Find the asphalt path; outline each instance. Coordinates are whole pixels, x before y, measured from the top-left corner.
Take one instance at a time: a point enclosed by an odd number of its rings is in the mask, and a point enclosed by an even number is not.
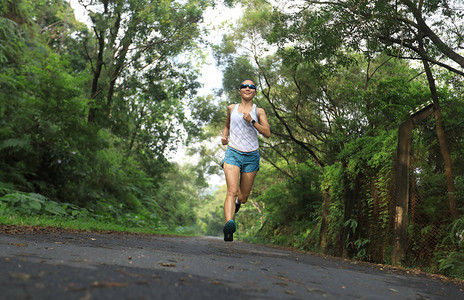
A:
[[[31,229],[26,232],[11,230],[2,230],[0,237],[0,299],[190,299],[356,299],[464,299],[464,284],[420,274],[409,274],[405,271],[394,270],[380,265],[373,265],[325,257],[282,248],[251,244],[236,241],[226,242],[216,237],[182,237],[112,233],[97,233]]]

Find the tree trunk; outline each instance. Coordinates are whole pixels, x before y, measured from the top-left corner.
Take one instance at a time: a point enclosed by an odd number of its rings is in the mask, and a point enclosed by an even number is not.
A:
[[[329,217],[329,204],[330,200],[329,189],[325,189],[323,193],[323,212],[322,216],[320,232],[319,241],[319,247],[325,254],[327,251],[328,241],[327,237],[328,233]]]
[[[125,33],[125,37],[121,40],[121,44],[117,48],[113,49],[113,53],[116,54],[118,48],[120,48],[122,43],[122,48],[117,57],[112,57],[112,62],[113,68],[111,74],[107,97],[106,106],[106,116],[109,120],[111,117],[112,105],[116,82],[123,68],[128,50],[131,43],[131,38],[128,38],[130,30],[130,27]],[[115,45],[116,39],[119,33],[121,22],[121,7],[119,4],[115,9],[116,21],[115,19],[114,27],[110,29],[110,39],[111,45]],[[116,60],[116,63],[113,62]],[[129,42],[126,41],[129,40]]]
[[[131,39],[128,39],[128,43],[124,44],[121,52],[118,57],[116,65],[114,67],[113,73],[112,73],[108,90],[106,106],[107,108],[107,116],[109,120],[111,117],[111,113],[113,102],[113,98],[117,79],[118,79],[124,67],[125,60],[126,58],[127,52],[131,43]]]
[[[445,134],[442,125],[441,118],[442,118],[440,105],[439,104],[439,99],[435,84],[435,81],[428,62],[424,58],[422,60],[427,77],[435,109],[435,119],[437,135],[442,155],[444,160],[445,170],[446,182],[448,193],[449,208],[450,216],[454,219],[459,218],[459,213],[457,207],[456,192],[454,183],[454,179],[452,169],[452,163],[451,156],[448,149]],[[418,40],[420,41],[419,46],[420,50],[425,52],[421,39]]]
[[[408,206],[409,194],[409,170],[410,158],[411,140],[413,125],[413,123],[409,117],[408,120],[404,122],[400,125],[398,139],[397,155],[395,179],[396,179],[395,190],[395,213],[393,239],[392,260],[392,265],[399,265],[404,258],[407,245]]]
[[[93,73],[93,78],[90,98],[94,101],[96,101],[97,96],[99,93],[98,85],[103,65],[103,55],[105,46],[104,33],[102,32],[98,33],[96,29],[94,28],[96,36],[97,36],[99,45],[97,58],[96,67]],[[89,111],[88,118],[88,122],[94,122],[96,115],[96,102],[92,102]]]

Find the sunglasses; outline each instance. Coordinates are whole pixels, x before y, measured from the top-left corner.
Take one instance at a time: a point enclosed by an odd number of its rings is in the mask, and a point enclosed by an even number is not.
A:
[[[252,84],[241,84],[240,87],[240,89],[248,88],[247,87],[251,89],[256,90],[256,86]]]

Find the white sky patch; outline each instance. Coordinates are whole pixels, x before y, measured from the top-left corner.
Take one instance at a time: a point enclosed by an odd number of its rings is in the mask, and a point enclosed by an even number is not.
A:
[[[204,20],[202,25],[209,33],[207,39],[214,44],[219,44],[222,39],[222,35],[227,32],[227,24],[236,22],[242,14],[241,6],[234,8],[226,8],[221,0],[221,4],[217,4],[215,8],[208,7],[204,13]],[[212,94],[214,89],[222,88],[222,72],[217,68],[215,60],[211,53],[211,49],[204,49],[207,51],[206,64],[202,67],[200,81],[203,85],[199,92],[200,95],[207,95]]]
[[[90,20],[88,16],[87,12],[83,6],[79,4],[78,0],[70,0],[70,4],[73,9],[75,14],[75,18],[79,21],[83,23],[88,24],[90,23]]]

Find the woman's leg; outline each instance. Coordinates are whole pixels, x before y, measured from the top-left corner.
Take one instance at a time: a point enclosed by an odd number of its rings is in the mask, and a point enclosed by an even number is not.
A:
[[[227,191],[226,198],[224,204],[224,216],[226,222],[233,219],[235,212],[235,200],[239,193],[240,171],[240,167],[226,163],[224,162],[223,167],[225,175],[227,187]]]
[[[246,203],[248,198],[250,194],[253,183],[258,171],[256,171],[252,172],[242,173],[240,179],[240,186],[238,196],[239,201],[242,203]]]

